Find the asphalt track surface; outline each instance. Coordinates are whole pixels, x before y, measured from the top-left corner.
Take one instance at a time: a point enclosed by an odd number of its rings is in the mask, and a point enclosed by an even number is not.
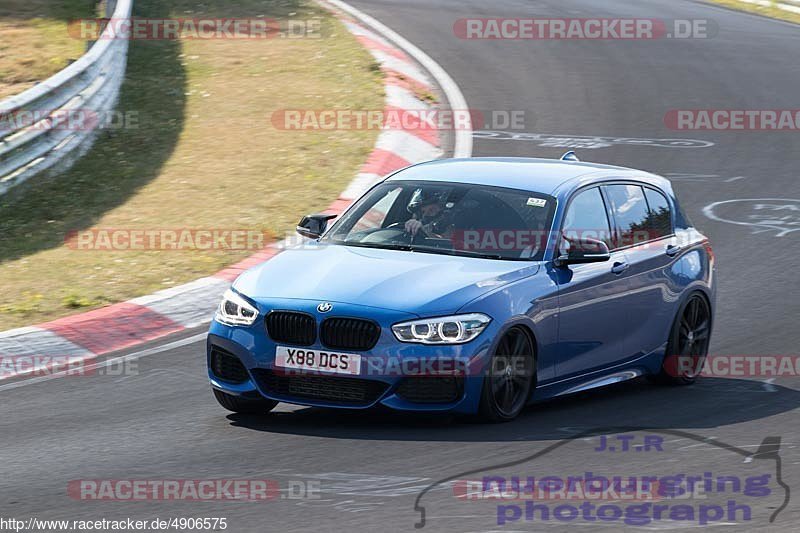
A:
[[[692,388],[670,389],[636,381],[528,408],[516,422],[499,426],[471,424],[457,420],[373,413],[340,413],[281,404],[273,415],[257,418],[228,414],[213,401],[206,379],[202,340],[136,360],[137,371],[124,376],[71,377],[0,388],[3,413],[0,423],[0,516],[79,519],[118,518],[227,517],[229,531],[412,531],[420,516],[413,506],[421,490],[448,477],[475,478],[497,463],[519,462],[505,473],[565,476],[590,471],[631,475],[647,472],[747,475],[750,468],[775,473],[777,449],[784,484],[800,491],[798,406],[800,397],[798,378],[703,379]],[[712,354],[797,355],[799,299],[797,232],[777,236],[780,230],[712,220],[702,212],[709,204],[734,199],[800,199],[797,166],[798,134],[790,132],[681,132],[668,130],[662,119],[668,110],[687,108],[765,109],[796,108],[800,75],[794,54],[800,49],[800,30],[795,26],[690,1],[494,0],[356,0],[351,4],[380,20],[424,50],[453,76],[473,110],[526,110],[525,133],[652,139],[686,138],[714,143],[706,148],[679,148],[617,142],[603,148],[577,149],[583,159],[646,169],[674,177],[679,198],[698,227],[711,237],[718,260],[719,295]],[[471,41],[455,38],[452,27],[458,17],[583,17],[712,19],[719,31],[710,39],[635,41]],[[270,478],[280,483],[281,497],[268,502],[96,502],[75,500],[66,494],[69,480],[84,479],[173,479]],[[620,522],[521,520],[501,526],[496,523],[497,503],[457,501],[448,485],[436,485],[419,500],[426,510],[427,531],[556,530],[605,526],[620,530]],[[781,510],[787,492],[775,484],[770,497],[744,499],[754,508],[751,522],[725,529],[798,530],[800,511],[791,501]],[[664,436],[663,451],[598,452],[599,436],[563,441],[586,431],[614,436],[618,426],[639,428],[637,443],[647,435]],[[541,146],[543,141],[475,139],[474,155],[559,156],[565,148]],[[288,488],[298,482],[318,483],[321,493],[314,499],[293,499]],[[753,223],[752,203],[728,205],[724,218]],[[653,520],[645,529],[683,529],[697,526],[697,521]],[[562,446],[537,459],[529,456],[561,442]]]

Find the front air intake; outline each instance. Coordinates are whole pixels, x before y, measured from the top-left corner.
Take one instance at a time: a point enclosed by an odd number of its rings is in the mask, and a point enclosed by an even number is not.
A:
[[[216,346],[211,346],[210,365],[212,372],[218,379],[231,383],[242,383],[248,380],[249,376],[244,366],[238,357]]]
[[[388,384],[374,380],[337,376],[328,376],[313,374],[284,374],[262,369],[255,369],[254,374],[261,388],[268,394],[289,399],[319,401],[355,406],[364,406],[372,404],[380,398],[388,388]]]
[[[418,403],[451,403],[457,401],[462,397],[464,388],[463,378],[453,377],[416,376],[404,378],[396,389],[396,394],[401,397],[411,402]]]

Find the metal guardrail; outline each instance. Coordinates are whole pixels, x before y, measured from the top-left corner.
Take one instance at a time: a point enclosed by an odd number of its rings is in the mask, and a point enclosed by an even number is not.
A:
[[[10,126],[0,129],[0,196],[8,192],[11,188],[59,164],[59,168],[65,168],[86,152],[93,141],[102,122],[86,128],[65,127],[64,121],[73,119],[69,113],[92,114],[97,117],[108,117],[116,104],[126,68],[129,39],[111,37],[112,28],[110,24],[87,52],[76,61],[46,80],[19,94],[0,101],[0,119]],[[106,10],[107,16],[118,21],[130,19],[133,0],[109,0]],[[19,121],[15,117],[36,117],[33,123],[18,127]]]

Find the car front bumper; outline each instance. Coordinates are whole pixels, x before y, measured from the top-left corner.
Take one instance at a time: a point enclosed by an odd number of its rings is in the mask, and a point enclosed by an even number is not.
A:
[[[252,327],[229,326],[213,320],[207,340],[208,379],[213,387],[228,394],[250,398],[261,397],[298,405],[350,409],[366,409],[379,405],[402,411],[473,413],[477,411],[483,384],[483,376],[489,363],[491,341],[499,326],[493,322],[473,341],[458,345],[429,345],[399,342],[390,330],[393,323],[420,318],[407,313],[335,303],[336,312],[330,315],[363,318],[377,322],[382,330],[377,345],[367,351],[329,350],[319,340],[301,349],[342,353],[357,353],[361,355],[361,371],[359,376],[342,375],[318,371],[307,372],[294,370],[289,374],[275,365],[276,344],[268,335],[263,317],[272,309],[289,309],[314,315],[318,324],[326,317],[315,310],[316,302],[295,300],[291,302],[257,302],[260,313]],[[247,373],[241,372],[235,380],[215,372],[212,357],[235,357]]]

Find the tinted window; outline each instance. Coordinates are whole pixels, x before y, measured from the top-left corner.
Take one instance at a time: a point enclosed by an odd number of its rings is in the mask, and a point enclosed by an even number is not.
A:
[[[652,238],[659,238],[669,235],[673,233],[672,229],[671,214],[668,202],[664,195],[652,189],[646,188],[644,189],[649,209],[649,216],[648,225],[652,234]]]
[[[409,182],[392,180],[377,186],[355,203],[323,240],[335,244],[452,255],[473,256],[505,260],[542,260],[556,205],[556,198],[533,192],[483,185],[436,182]]]
[[[605,205],[599,188],[595,187],[581,192],[573,198],[568,207],[563,226],[564,236],[569,240],[588,238],[603,240],[611,248],[611,235]]]
[[[402,189],[400,186],[393,189],[387,189],[386,194],[367,210],[354,226],[354,230],[358,231],[370,229],[379,228],[383,226],[387,215],[389,211],[394,204]]]
[[[649,232],[649,213],[642,186],[637,185],[607,185],[606,190],[617,225],[618,233],[615,247],[620,248],[640,242],[645,242],[651,239]]]

